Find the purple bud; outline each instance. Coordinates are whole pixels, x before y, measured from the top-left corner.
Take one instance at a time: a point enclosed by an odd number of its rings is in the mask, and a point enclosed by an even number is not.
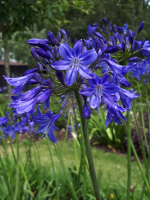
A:
[[[50,78],[46,80],[45,83],[51,88],[55,87],[54,86],[52,80]]]
[[[80,75],[78,81],[81,86],[84,81],[84,78],[81,76]]]
[[[82,114],[85,119],[89,119],[91,115],[91,111],[88,105],[88,103],[87,105],[85,102],[84,107]]]
[[[35,73],[34,76],[35,80],[40,84],[42,85],[42,80],[39,74],[37,73]]]
[[[38,46],[40,42],[44,42],[47,43],[48,41],[40,39],[34,38],[30,39],[26,42],[29,44],[34,46]]]
[[[65,35],[66,35],[66,31],[63,29],[61,29],[61,32]]]
[[[24,76],[31,73],[39,71],[38,70],[38,68],[34,68],[32,69],[27,70],[23,75],[24,75]]]
[[[101,19],[103,20],[105,26],[106,26],[107,20],[106,18]]]
[[[62,71],[58,70],[56,70],[56,75],[59,81],[62,83],[64,82],[64,79]]]
[[[74,39],[74,45],[77,41],[77,38]]]
[[[70,115],[72,114],[72,111],[69,111]]]
[[[80,122],[78,125],[78,128],[80,128]]]
[[[71,133],[72,131],[72,126],[70,125],[68,125],[68,132]]]
[[[118,51],[119,49],[120,51],[120,47],[116,45],[112,46],[110,46],[103,52],[108,53],[114,53]]]
[[[139,62],[139,58],[138,57],[134,57],[132,58],[131,58],[127,61],[134,62]]]
[[[57,35],[57,40],[59,41],[61,37],[61,33],[59,31]]]
[[[46,51],[50,49],[50,48],[46,43],[42,41],[43,42],[39,42],[39,44],[37,46],[45,50]]]
[[[38,98],[37,100],[37,104],[41,104],[47,100],[50,96],[52,92],[51,90],[47,90],[41,94]]]
[[[35,48],[32,47],[30,50],[31,50],[31,53],[34,58],[38,61],[39,61],[39,57],[35,51]]]
[[[56,40],[54,34],[50,31],[48,31],[47,36],[49,41],[51,45],[55,46],[56,42]]]
[[[41,64],[38,62],[37,61],[37,66],[39,71],[42,72],[43,71],[43,67],[42,64]]]
[[[49,70],[51,69],[46,67],[45,69],[48,74],[50,74],[51,71]]]
[[[125,42],[123,40],[121,44],[123,46],[121,47],[123,54],[125,51]]]
[[[97,27],[99,25],[97,23],[93,23],[93,26]]]
[[[67,35],[68,39],[70,35],[70,31],[68,30],[67,30]]]
[[[56,58],[58,59],[60,56],[59,52],[59,48],[55,46],[54,49],[54,53]]]
[[[37,54],[43,58],[50,59],[51,59],[51,58],[47,52],[41,48],[40,47],[36,47],[35,50]]]
[[[133,30],[132,33],[132,37],[135,38],[136,34]]]
[[[63,100],[59,100],[58,103],[61,103],[62,101]]]
[[[113,29],[116,34],[117,30],[117,27],[114,23],[113,28]]]
[[[128,30],[128,33],[131,38],[132,36],[132,31],[130,30]]]
[[[135,42],[134,40],[131,48],[132,53],[133,52],[135,47]]]
[[[143,28],[144,24],[144,21],[142,21],[139,26],[138,33],[140,33]]]
[[[93,34],[94,32],[94,36],[95,34],[98,38],[103,39],[103,37],[99,32],[95,32],[94,30]]]
[[[5,113],[6,118],[8,118],[9,114],[10,113],[6,112]]]
[[[76,125],[77,124],[73,124],[74,128]]]

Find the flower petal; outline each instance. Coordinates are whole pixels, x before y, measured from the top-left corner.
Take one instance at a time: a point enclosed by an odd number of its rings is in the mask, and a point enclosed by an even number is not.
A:
[[[88,79],[93,79],[93,77],[94,79],[93,74],[90,69],[89,69],[85,66],[81,65],[79,70],[79,74],[84,77]]]
[[[74,54],[72,48],[71,50],[70,46],[64,43],[62,44],[61,44],[59,48],[59,52],[61,56],[64,60],[70,61],[74,58]]]
[[[65,84],[69,86],[71,86],[76,80],[78,73],[78,69],[74,68],[73,70],[71,66],[67,71],[65,77]]]
[[[88,87],[83,89],[80,91],[80,95],[81,94],[85,96],[91,96],[93,93],[94,95],[95,89],[96,88]]]
[[[56,62],[52,64],[52,68],[53,68],[57,70],[67,70],[69,67],[70,61],[62,60],[58,61],[56,61]]]
[[[90,50],[80,56],[79,58],[80,62],[80,64],[85,65],[93,63],[96,59],[97,58],[97,54],[95,50]]]
[[[93,95],[92,94],[90,101],[90,105],[92,109],[94,109],[98,107],[100,103],[97,96]]]
[[[56,137],[54,136],[53,131],[50,127],[47,134],[50,140],[54,143],[58,142],[57,141]]]
[[[81,39],[80,41],[79,39],[78,43],[77,41],[73,48],[73,51],[76,57],[78,58],[81,54],[82,44],[83,44]]]

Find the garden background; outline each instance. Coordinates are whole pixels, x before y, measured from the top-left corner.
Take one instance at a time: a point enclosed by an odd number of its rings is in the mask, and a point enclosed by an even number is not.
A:
[[[14,141],[9,138],[1,139],[0,154],[0,195],[1,199],[62,199],[95,199],[93,188],[88,169],[87,161],[85,158],[80,174],[80,166],[81,148],[75,134],[80,135],[80,120],[77,111],[71,113],[72,110],[70,105],[62,118],[57,121],[56,125],[60,130],[55,132],[58,139],[57,146],[45,139],[40,139],[32,132],[31,127],[29,136],[26,132],[20,133]],[[51,1],[47,0],[40,1],[32,0],[8,0],[6,1],[0,1],[0,59],[5,61],[5,72],[8,77],[10,76],[9,65],[9,61],[27,64],[29,69],[36,68],[36,63],[31,54],[30,47],[26,42],[31,38],[46,38],[47,32],[52,31],[56,36],[59,29],[70,30],[71,40],[83,38],[87,39],[87,25],[96,23],[102,28],[104,16],[109,23],[111,21],[118,26],[122,26],[127,22],[130,29],[137,31],[141,21],[144,21],[144,28],[138,37],[139,41],[143,38],[150,41],[150,2],[143,0],[111,0],[107,1],[89,0],[86,1],[74,0]],[[98,182],[100,189],[101,199],[105,200],[114,199],[122,200],[127,199],[126,195],[127,191],[127,134],[127,124],[121,125],[117,125],[112,122],[106,129],[105,125],[106,119],[106,114],[103,109],[99,109],[99,113],[92,111],[91,117],[88,121],[88,130]],[[146,183],[150,186],[149,177],[149,144],[150,140],[149,101],[150,94],[149,77],[145,75],[139,80],[129,75],[129,81],[133,89],[138,91],[141,95],[140,99],[134,99],[134,106],[130,113],[130,123],[132,139],[138,157],[136,160],[136,154],[132,149],[131,164],[131,176],[130,199],[149,199],[150,195]],[[0,94],[0,116],[4,118],[6,111],[12,116],[12,109],[7,106],[10,101],[11,86],[7,85],[7,89],[1,88],[2,94]],[[51,111],[58,114],[61,109],[60,98],[56,97],[52,97],[51,102]],[[146,77],[148,84],[142,83]],[[141,142],[142,142],[145,153],[143,153]],[[73,128],[71,130],[67,129],[69,125]],[[142,136],[140,139],[139,132]]]

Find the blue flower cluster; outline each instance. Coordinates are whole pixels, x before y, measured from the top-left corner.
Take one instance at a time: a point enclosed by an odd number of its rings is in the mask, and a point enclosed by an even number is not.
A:
[[[34,127],[34,122],[30,121],[29,122],[27,116],[23,116],[16,113],[14,113],[13,117],[10,117],[8,112],[6,112],[5,115],[5,117],[0,117],[0,131],[4,132],[3,133],[3,138],[7,137],[5,136],[9,136],[13,139],[15,139],[15,134],[18,133],[22,133],[24,132],[28,134],[30,133],[34,133],[34,134],[36,133]],[[28,126],[27,124],[28,122]]]
[[[27,43],[33,46],[31,49],[31,54],[37,62],[37,67],[29,70],[24,73],[22,77],[14,78],[4,77],[10,85],[14,86],[12,100],[8,107],[14,108],[13,112],[27,116],[29,120],[39,125],[38,133],[42,133],[48,135],[49,139],[54,142],[57,141],[52,131],[57,129],[54,124],[57,119],[63,114],[70,97],[76,91],[82,100],[83,100],[84,106],[82,113],[84,118],[89,119],[91,114],[91,108],[96,110],[104,103],[107,114],[106,127],[112,120],[118,124],[122,124],[121,119],[126,120],[122,113],[126,111],[130,110],[132,100],[139,97],[140,95],[125,89],[132,85],[128,82],[126,74],[132,71],[133,76],[138,76],[139,59],[134,55],[140,50],[145,58],[142,62],[144,68],[142,73],[146,72],[149,73],[149,67],[148,69],[150,47],[149,42],[144,39],[140,41],[135,40],[136,34],[133,30],[128,30],[128,26],[127,22],[123,27],[118,27],[114,24],[113,26],[111,22],[107,25],[107,19],[103,18],[104,26],[100,29],[97,23],[88,26],[88,39],[79,40],[75,39],[73,46],[71,43],[70,31],[61,30],[56,37],[50,30],[47,34],[47,39],[41,39],[31,38]],[[62,111],[58,114],[53,114],[50,110],[50,96],[62,96]],[[23,94],[23,89],[26,84],[30,84],[34,87]],[[139,34],[143,28],[145,22],[141,22],[137,34]],[[45,114],[42,114],[40,110],[40,106],[44,106]],[[75,100],[73,102],[75,105]]]

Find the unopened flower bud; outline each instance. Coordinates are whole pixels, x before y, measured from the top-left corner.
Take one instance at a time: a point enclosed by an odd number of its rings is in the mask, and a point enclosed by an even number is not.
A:
[[[38,62],[37,61],[37,66],[39,71],[42,72],[43,71],[43,67],[42,64],[41,64]]]
[[[142,21],[139,26],[138,33],[140,33],[143,28],[144,24],[144,21]]]
[[[85,119],[89,119],[91,115],[91,111],[88,105],[88,104],[85,103],[84,106],[83,113],[82,114]]]
[[[56,40],[54,34],[50,31],[48,31],[47,36],[49,41],[51,45],[55,46],[56,42]]]
[[[40,84],[42,85],[42,80],[39,74],[37,73],[35,73],[34,76],[35,80]]]
[[[39,57],[35,50],[36,49],[32,47],[31,49],[31,53],[34,58],[38,61],[39,61]]]
[[[59,48],[55,46],[54,49],[54,53],[56,58],[58,59],[60,56],[59,52]]]
[[[56,70],[56,75],[59,81],[62,83],[64,82],[64,79],[62,71]]]

